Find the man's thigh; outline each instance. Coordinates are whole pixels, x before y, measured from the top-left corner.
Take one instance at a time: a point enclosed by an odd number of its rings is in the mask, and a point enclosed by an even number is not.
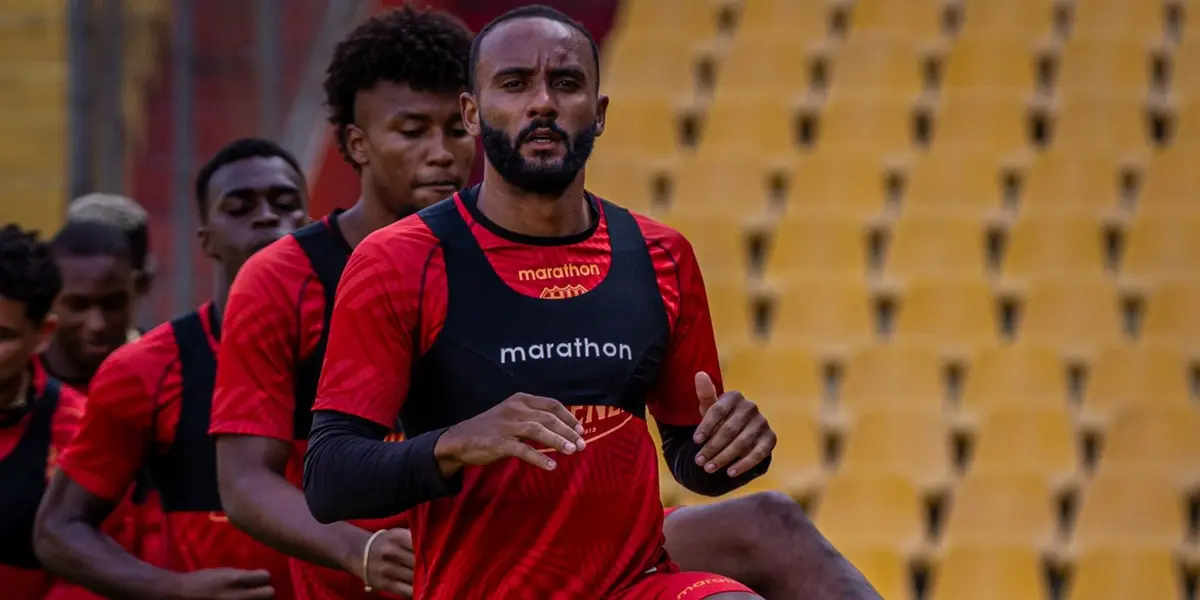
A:
[[[741,506],[739,500],[729,500],[706,505],[673,507],[665,512],[664,524],[665,546],[671,558],[684,571],[716,572],[736,578],[742,576],[737,558],[748,555],[753,548],[749,546],[748,533],[754,524],[746,522],[752,515],[751,506]]]

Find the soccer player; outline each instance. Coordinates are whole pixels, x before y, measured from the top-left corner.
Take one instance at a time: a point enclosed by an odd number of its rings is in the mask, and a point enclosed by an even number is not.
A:
[[[4,597],[14,600],[43,600],[54,580],[42,568],[33,550],[32,535],[36,510],[45,490],[47,477],[56,462],[58,453],[74,434],[83,401],[79,395],[47,376],[36,355],[48,343],[56,322],[49,311],[63,284],[48,245],[39,241],[36,233],[24,231],[14,225],[6,225],[0,232],[0,491],[0,576]]]
[[[103,595],[142,598],[289,598],[290,582],[285,557],[247,537],[231,525],[221,511],[215,471],[215,451],[208,430],[221,315],[231,279],[252,254],[307,223],[305,182],[295,158],[270,141],[247,139],[234,142],[217,153],[197,175],[196,194],[202,224],[198,232],[205,253],[217,264],[219,276],[213,298],[195,311],[156,328],[137,341],[118,349],[104,364],[93,381],[80,430],[63,455],[39,513],[34,545],[45,566],[60,576]],[[132,557],[96,529],[128,489],[139,467],[150,466],[166,512],[171,570],[161,569]]]
[[[306,462],[306,497],[318,521],[384,516],[415,507],[412,514],[417,598],[758,598],[746,586],[718,574],[680,573],[664,549],[655,451],[645,420],[647,410],[656,418],[672,473],[691,490],[713,496],[729,492],[766,471],[776,437],[754,404],[736,392],[722,394],[716,350],[702,279],[689,243],[674,230],[586,194],[582,171],[596,137],[603,131],[607,98],[599,95],[596,47],[582,27],[557,12],[538,7],[505,14],[482,31],[472,45],[470,93],[461,97],[466,128],[482,138],[488,161],[483,184],[371,235],[355,249],[340,284]],[[407,439],[398,443],[381,442],[400,416]]]
[[[312,517],[299,488],[304,447],[310,428],[311,408],[324,355],[327,320],[336,286],[352,248],[371,232],[450,195],[466,183],[475,153],[475,141],[464,129],[457,97],[465,90],[471,33],[457,20],[444,13],[407,7],[377,14],[356,28],[337,48],[327,71],[326,98],[342,155],[360,174],[363,194],[356,205],[281,240],[250,259],[234,283],[225,317],[225,338],[221,344],[211,432],[217,436],[218,471],[223,504],[231,521],[254,537],[300,559],[291,561],[297,598],[366,598],[362,578],[366,545],[374,531],[387,528],[390,532],[372,542],[367,570],[394,568],[406,572],[405,581],[386,589],[403,596],[410,594],[412,556],[403,517],[375,523],[321,525]]]
[[[82,196],[72,201],[69,206],[66,218],[68,222],[89,221],[106,223],[118,228],[126,235],[130,249],[133,264],[135,291],[139,301],[144,299],[149,295],[155,278],[156,268],[153,257],[150,252],[149,215],[143,207],[132,199],[121,195],[94,193]],[[127,337],[129,342],[135,340],[142,334],[135,328],[131,328]]]

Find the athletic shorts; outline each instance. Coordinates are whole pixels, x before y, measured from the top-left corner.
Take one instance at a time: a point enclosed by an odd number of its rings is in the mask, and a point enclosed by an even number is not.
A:
[[[610,597],[606,600],[700,600],[720,593],[737,592],[754,593],[750,588],[730,578],[721,575],[699,572],[656,572],[646,576],[630,587]]]

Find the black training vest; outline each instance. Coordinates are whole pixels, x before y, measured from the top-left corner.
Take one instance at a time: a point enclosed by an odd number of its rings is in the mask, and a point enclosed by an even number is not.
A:
[[[11,453],[0,462],[0,535],[0,564],[29,569],[42,568],[33,551],[33,531],[36,512],[48,485],[46,480],[49,455],[53,440],[53,418],[60,399],[60,383],[50,378],[40,399],[35,396],[35,391],[29,390],[32,416],[21,438]]]
[[[312,417],[312,408],[316,395],[327,346],[329,328],[336,295],[336,289],[347,263],[350,251],[337,226],[339,211],[329,216],[328,225],[324,220],[313,223],[296,231],[293,235],[308,258],[318,279],[323,287],[325,299],[324,320],[318,344],[310,355],[301,360],[294,391],[295,402],[294,421],[294,440],[307,440],[311,429]]]
[[[164,512],[222,512],[217,480],[215,445],[213,437],[209,435],[212,402],[217,362],[200,314],[193,312],[170,322],[178,348],[181,372],[182,390],[179,420],[175,430],[174,442],[166,450],[151,461],[151,473],[160,492]],[[209,317],[214,337],[219,338],[219,320],[214,307],[209,305]]]
[[[669,324],[648,246],[633,216],[626,210],[603,201],[611,245],[611,265],[603,281],[585,294],[563,299],[532,298],[510,288],[493,269],[451,197],[418,213],[439,240],[444,257],[449,299],[444,324],[435,342],[415,365],[412,388],[400,415],[407,435],[412,436],[461,422],[483,413],[517,392],[552,397],[567,405],[612,405],[644,419],[646,397],[658,380],[669,337]],[[462,194],[464,202],[474,202],[473,190]]]

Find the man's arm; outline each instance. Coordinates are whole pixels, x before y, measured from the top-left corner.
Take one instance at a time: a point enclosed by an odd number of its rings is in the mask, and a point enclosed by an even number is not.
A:
[[[294,449],[295,380],[309,332],[303,329],[307,310],[315,310],[315,319],[321,319],[323,292],[318,282],[296,261],[281,252],[285,240],[250,259],[233,283],[224,318],[210,432],[216,437],[218,481],[223,507],[232,524],[256,539],[281,552],[321,565],[356,572],[361,570],[362,552],[371,533],[347,523],[323,525],[315,520],[306,505],[302,491],[285,477]]]

